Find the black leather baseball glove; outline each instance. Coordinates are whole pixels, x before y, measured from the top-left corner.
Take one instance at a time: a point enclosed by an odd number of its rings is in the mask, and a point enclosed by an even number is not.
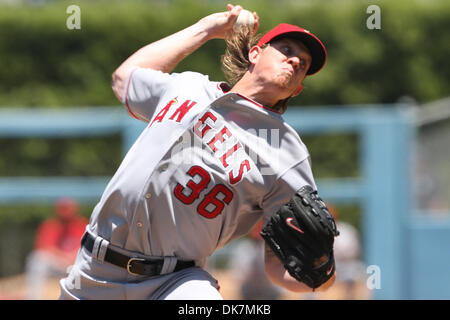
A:
[[[261,235],[283,264],[291,276],[314,289],[320,286],[332,277],[335,271],[335,264],[333,252],[334,239],[339,233],[336,227],[335,220],[318,194],[311,186],[307,185],[298,190],[291,200],[280,208],[271,218],[261,231]]]

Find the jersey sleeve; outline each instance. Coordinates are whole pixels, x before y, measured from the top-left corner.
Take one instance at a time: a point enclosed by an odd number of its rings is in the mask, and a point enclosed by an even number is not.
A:
[[[193,97],[197,97],[205,94],[209,89],[211,82],[208,76],[195,72],[188,71],[180,73],[165,73],[161,71],[145,68],[137,67],[130,72],[127,80],[122,101],[131,116],[148,123],[156,113],[163,107],[162,102],[178,96],[189,95]]]
[[[137,67],[132,69],[128,77],[123,95],[122,102],[126,107],[129,114],[135,118],[149,123],[149,121],[154,113],[157,105],[174,76],[174,75],[151,69]]]
[[[276,182],[269,193],[265,197],[263,201],[263,220],[264,224],[268,221],[273,214],[283,205],[290,201],[290,200],[294,195],[297,190],[306,185],[311,185],[313,189],[317,190],[311,167],[311,159],[309,156],[285,172]]]
[[[310,155],[308,157],[299,163],[295,166],[291,168],[285,173],[281,177],[290,187],[296,191],[305,185],[310,185],[313,189],[317,190],[317,186],[316,186],[312,171]]]

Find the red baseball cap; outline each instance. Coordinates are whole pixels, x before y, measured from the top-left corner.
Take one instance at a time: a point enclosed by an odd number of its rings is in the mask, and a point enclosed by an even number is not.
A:
[[[259,46],[266,44],[276,39],[286,37],[298,39],[308,48],[311,54],[312,58],[311,65],[307,73],[309,75],[315,74],[324,66],[326,59],[327,54],[325,47],[318,37],[313,34],[307,30],[294,25],[284,23],[280,24],[268,32],[261,38],[257,44]]]

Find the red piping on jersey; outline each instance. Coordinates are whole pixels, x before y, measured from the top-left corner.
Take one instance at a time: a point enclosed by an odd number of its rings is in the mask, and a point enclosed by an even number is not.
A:
[[[135,69],[131,71],[131,73],[129,77],[129,80],[127,86],[125,100],[125,104],[127,108],[129,114],[136,119],[140,120],[131,110],[128,103],[128,93],[133,74],[137,69],[136,67]]]
[[[238,96],[252,103],[258,107],[268,111],[273,112],[278,114],[282,114],[281,113],[273,109],[268,108],[258,103],[257,102],[238,93],[236,93]]]

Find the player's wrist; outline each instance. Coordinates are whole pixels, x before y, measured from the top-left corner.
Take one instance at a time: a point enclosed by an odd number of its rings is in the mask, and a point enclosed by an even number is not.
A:
[[[204,43],[212,39],[214,39],[214,35],[208,27],[200,20],[191,27],[194,36],[199,42]]]

